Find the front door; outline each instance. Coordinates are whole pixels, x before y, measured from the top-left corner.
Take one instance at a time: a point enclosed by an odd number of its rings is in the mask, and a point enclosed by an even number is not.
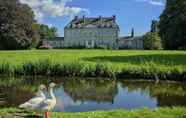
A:
[[[93,40],[89,40],[85,42],[85,47],[88,48],[94,48],[94,41]]]

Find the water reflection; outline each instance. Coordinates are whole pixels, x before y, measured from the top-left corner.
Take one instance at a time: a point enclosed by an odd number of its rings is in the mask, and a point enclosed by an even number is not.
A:
[[[128,89],[130,92],[135,91],[141,89],[142,95],[145,91],[145,93],[148,93],[149,97],[154,98],[155,98],[157,102],[157,106],[186,106],[186,85],[185,83],[161,82],[157,84],[152,82],[144,82],[146,81],[140,82],[133,82],[126,81],[121,83],[124,89]]]
[[[2,78],[0,84],[0,94],[3,94],[3,97],[6,102],[0,105],[0,109],[2,107],[16,107],[21,104],[33,97],[39,85],[42,84],[48,85],[52,81],[57,82],[57,86],[54,90],[55,96],[56,94],[57,104],[54,110],[55,111],[77,112],[86,111],[99,110],[116,109],[123,108],[130,109],[144,107],[155,108],[161,106],[186,106],[186,84],[182,83],[178,83],[162,82],[158,83],[143,81],[121,81],[107,80],[95,79],[83,80],[75,79],[49,78],[37,78],[33,79],[29,78],[24,79],[18,78],[12,79]]]
[[[117,84],[116,81],[110,81],[108,80],[102,81],[88,80],[90,81],[82,80],[72,80],[68,81],[64,81],[63,85],[65,93],[67,93],[75,102],[78,101],[86,102],[87,101],[95,101],[99,103],[104,103],[102,102],[109,103],[113,104],[115,96],[116,96],[118,92],[117,88]]]

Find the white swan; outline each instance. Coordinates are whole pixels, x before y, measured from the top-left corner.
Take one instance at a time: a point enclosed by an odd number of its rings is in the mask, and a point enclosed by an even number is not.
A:
[[[19,108],[29,109],[32,110],[37,109],[40,105],[46,98],[45,94],[43,92],[44,89],[46,89],[46,86],[45,85],[41,85],[40,84],[39,89],[36,96],[23,104],[19,105]]]
[[[53,92],[53,88],[57,85],[54,83],[50,83],[49,88],[49,92],[50,98],[46,99],[45,99],[43,103],[44,103],[44,105],[42,109],[44,111],[50,111],[55,107],[56,103],[56,98]]]

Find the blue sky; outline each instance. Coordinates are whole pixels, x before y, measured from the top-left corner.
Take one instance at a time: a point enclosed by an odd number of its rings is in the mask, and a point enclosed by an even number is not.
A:
[[[57,27],[59,32],[59,36],[63,36],[64,28],[65,25],[76,15],[80,16],[81,17],[82,15],[86,15],[86,17],[96,17],[100,15],[105,16],[109,16],[116,15],[117,17],[117,22],[120,26],[121,31],[120,34],[122,36],[126,36],[130,34],[132,28],[136,29],[135,30],[136,35],[141,35],[149,31],[150,29],[151,20],[154,19],[158,19],[160,15],[164,9],[165,5],[165,0],[20,0],[20,2],[27,4],[33,9],[36,15],[36,19],[41,23],[48,24],[49,26],[53,26]]]

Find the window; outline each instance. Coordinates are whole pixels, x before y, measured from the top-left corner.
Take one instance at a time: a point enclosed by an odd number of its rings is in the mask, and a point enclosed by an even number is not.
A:
[[[88,45],[92,45],[92,42],[90,41],[88,41]]]

